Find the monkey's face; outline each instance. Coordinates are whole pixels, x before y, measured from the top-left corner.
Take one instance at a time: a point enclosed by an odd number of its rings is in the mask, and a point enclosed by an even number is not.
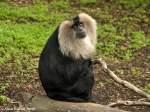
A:
[[[74,18],[73,19],[73,23],[72,28],[74,32],[76,38],[77,38],[81,39],[86,37],[86,31],[84,25],[84,23],[80,21],[78,16]]]
[[[63,54],[67,56],[70,56],[76,59],[80,59],[82,58],[87,59],[92,57],[94,52],[95,52],[95,47],[97,39],[96,36],[96,22],[92,17],[85,13],[80,13],[74,18],[70,20],[66,20],[61,23],[59,27],[58,36],[59,41],[60,49]]]

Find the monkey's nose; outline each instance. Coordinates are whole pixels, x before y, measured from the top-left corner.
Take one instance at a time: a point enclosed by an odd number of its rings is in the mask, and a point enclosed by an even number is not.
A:
[[[78,32],[77,33],[77,38],[82,38],[86,37],[86,33],[84,31],[80,31]]]

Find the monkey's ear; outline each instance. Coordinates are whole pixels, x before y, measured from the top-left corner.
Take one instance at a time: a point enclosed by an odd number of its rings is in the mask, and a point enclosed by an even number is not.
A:
[[[97,22],[96,24],[96,20],[89,15],[85,13],[80,13],[79,15],[80,21],[82,21],[87,24],[93,23],[92,24],[92,26],[96,26]]]
[[[73,24],[73,22],[68,20],[66,20],[62,22],[59,26],[59,30],[61,31],[65,31],[66,29],[70,29],[70,28]]]

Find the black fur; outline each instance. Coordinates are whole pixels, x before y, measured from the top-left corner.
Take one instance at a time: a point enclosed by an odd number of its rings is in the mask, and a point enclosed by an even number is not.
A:
[[[48,40],[41,54],[39,64],[39,73],[40,79],[44,88],[46,92],[48,97],[58,100],[68,101],[83,102],[89,101],[91,97],[91,93],[94,81],[94,77],[92,72],[91,61],[90,59],[80,59],[76,60],[70,57],[64,56],[61,52],[59,47],[58,38],[58,27],[56,30]]]
[[[80,22],[79,16],[77,16],[73,18],[74,23],[77,24]]]

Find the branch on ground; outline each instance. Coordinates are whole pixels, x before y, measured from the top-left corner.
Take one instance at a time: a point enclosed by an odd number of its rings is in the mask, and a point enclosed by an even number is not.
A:
[[[115,75],[108,67],[107,69],[107,64],[103,61],[100,59],[94,61],[96,61],[96,63],[100,63],[101,64],[104,71],[116,82],[132,90],[140,95],[146,97],[150,102],[150,95],[147,93],[138,88],[132,84],[124,80],[123,80]]]
[[[112,107],[121,106],[119,105],[130,106],[150,106],[150,102],[138,101],[117,101],[119,102],[109,104],[108,106]]]
[[[104,71],[105,72],[116,82],[130,89],[135,92],[144,97],[149,101],[150,101],[150,95],[147,93],[138,88],[132,84],[124,80],[123,80],[115,75],[114,72],[111,71],[107,66],[106,62],[105,62],[100,59],[92,61],[95,63],[101,64],[102,68]],[[113,107],[111,106],[126,105],[137,105],[140,106],[138,105],[142,106],[140,105],[144,106],[142,105],[146,106],[150,106],[150,103],[149,102],[139,101],[121,101],[119,102],[110,104],[109,106]]]

